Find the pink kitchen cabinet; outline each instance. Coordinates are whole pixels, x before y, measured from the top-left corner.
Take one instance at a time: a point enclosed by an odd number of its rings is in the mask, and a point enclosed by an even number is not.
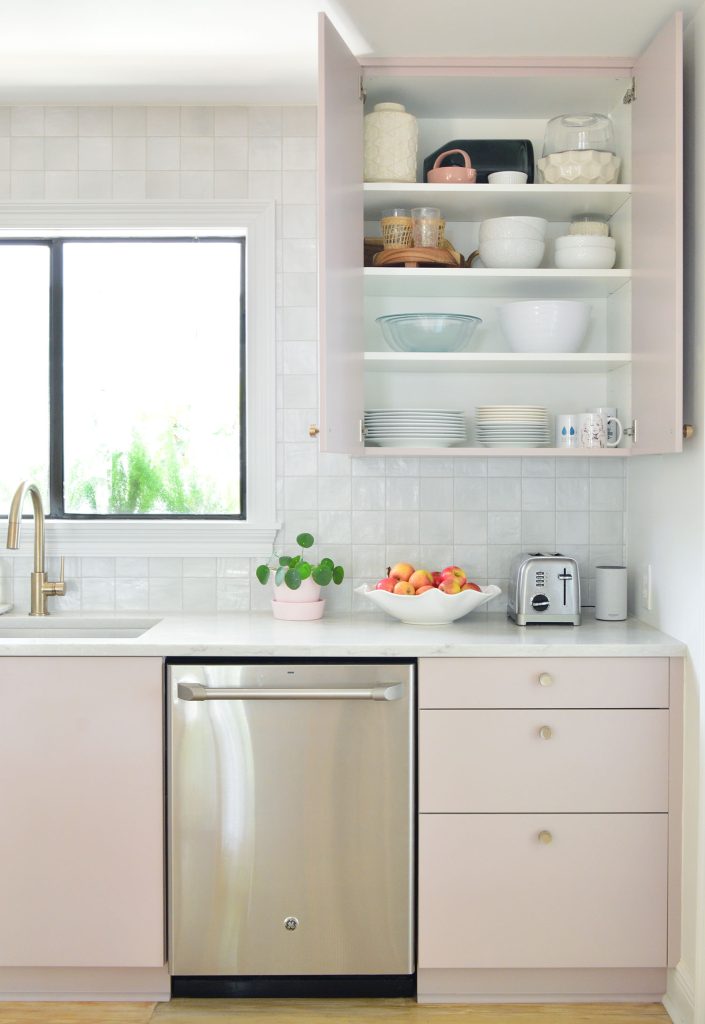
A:
[[[0,665],[0,779],[0,815],[3,839],[0,850],[0,968],[160,968],[165,962],[164,901],[163,691],[161,658],[6,657]]]
[[[324,15],[320,15],[319,175],[320,227],[319,277],[320,327],[321,447],[323,451],[379,455],[442,453],[446,455],[489,454],[473,440],[472,418],[475,404],[543,404],[552,414],[615,405],[628,434],[617,449],[492,449],[492,455],[620,457],[682,450],[682,20],[676,14],[640,56],[632,58],[356,59]],[[419,119],[419,181],[424,156],[453,138],[530,138],[539,157],[548,118],[567,111],[603,111],[611,114],[623,163],[621,184],[600,186],[535,185],[517,186],[362,183],[363,113],[384,99],[401,102]],[[549,219],[549,243],[543,266],[535,270],[363,268],[363,235],[379,235],[378,219],[385,207],[439,206],[447,222],[446,235],[465,256],[476,247],[479,223],[487,217],[522,214]],[[524,298],[578,298],[591,303],[591,327],[583,349],[576,354],[532,356],[509,352],[498,328],[497,306]],[[408,449],[364,447],[364,408],[425,408],[463,408],[470,424],[468,447]],[[484,319],[469,351],[449,355],[388,352],[374,318],[395,312],[465,312]],[[617,242],[618,264],[610,271],[568,271],[554,269],[552,239],[567,231],[572,214],[604,213]]]

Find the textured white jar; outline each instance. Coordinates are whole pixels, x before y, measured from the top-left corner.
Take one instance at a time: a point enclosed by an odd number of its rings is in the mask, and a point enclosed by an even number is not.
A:
[[[418,145],[418,128],[416,118],[407,112],[401,103],[377,103],[373,111],[364,117],[364,181],[369,182],[416,182],[417,153]]]

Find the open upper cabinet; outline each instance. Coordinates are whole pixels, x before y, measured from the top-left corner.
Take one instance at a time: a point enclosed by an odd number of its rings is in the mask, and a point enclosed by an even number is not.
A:
[[[321,450],[356,454],[541,455],[616,457],[681,451],[682,438],[682,17],[674,15],[639,58],[444,59],[356,59],[325,16],[320,14],[319,37],[319,255]],[[452,139],[529,138],[540,157],[547,120],[563,112],[609,112],[622,162],[620,185],[435,185],[423,183],[423,158]],[[538,270],[363,267],[363,236],[377,236],[383,208],[438,206],[446,222],[446,235],[465,256],[476,249],[480,222],[493,216],[537,215],[549,221],[546,255]],[[598,449],[484,448],[474,440],[474,409],[479,404],[528,404],[545,406],[552,415],[614,405],[627,432],[619,447]],[[524,298],[577,298],[591,303],[590,329],[579,353],[528,357],[508,350],[497,320],[500,304]],[[380,101],[402,102],[418,119],[419,135],[417,184],[363,183],[363,115]],[[468,447],[414,449],[364,446],[364,409],[433,408],[463,410],[468,424]],[[484,320],[468,351],[451,354],[389,352],[375,321],[379,315],[408,312],[467,313]],[[617,246],[617,263],[612,270],[556,270],[553,265],[553,240],[567,231],[572,217],[581,213],[605,214]]]

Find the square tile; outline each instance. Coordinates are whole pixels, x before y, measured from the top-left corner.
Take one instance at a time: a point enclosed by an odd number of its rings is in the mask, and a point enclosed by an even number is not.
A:
[[[555,494],[555,479],[551,477],[524,477],[522,481],[522,489],[521,506],[523,510],[542,511],[555,510],[556,499]]]
[[[415,477],[419,475],[419,459],[415,457],[385,457],[386,473],[387,477]]]
[[[385,535],[387,542],[399,545],[410,544],[418,544],[420,532],[420,519],[418,511],[397,510],[386,512]]]
[[[486,510],[488,498],[488,480],[483,477],[455,477],[454,482],[454,508],[460,510]]]
[[[216,568],[217,576],[220,578],[243,582],[250,578],[250,569],[249,560],[244,557],[236,557],[232,558],[218,558]],[[296,529],[296,534],[304,531],[301,529]]]
[[[78,108],[74,106],[62,106],[52,107],[45,107],[44,128],[45,137],[57,137],[76,136],[78,132]]]
[[[347,511],[320,511],[318,517],[319,521],[317,539],[320,544],[351,544],[351,513]]]
[[[113,126],[113,136],[118,137],[128,137],[145,136],[147,127],[147,108],[143,106],[115,106],[113,110],[112,122]]]
[[[622,511],[624,504],[624,478],[592,477],[590,481],[590,511]]]
[[[522,546],[546,552],[555,550],[556,544],[556,515],[554,511],[522,511]]]
[[[119,611],[129,611],[146,610],[149,606],[149,583],[147,579],[139,577],[134,578],[122,577],[115,580],[115,608]]]
[[[109,137],[97,137],[79,137],[78,144],[78,166],[80,171],[107,171],[112,170],[112,152],[113,140]]]
[[[520,477],[522,474],[522,459],[516,458],[488,457],[487,461],[488,465],[488,476],[495,477]]]
[[[605,477],[622,478],[625,474],[625,460],[622,458],[596,457],[589,460],[591,477]]]
[[[212,107],[194,106],[182,106],[180,120],[180,134],[185,137],[204,136],[212,136],[214,129],[214,112]]]
[[[118,578],[123,577],[128,578],[143,577],[147,577],[149,572],[149,561],[147,557],[117,557],[115,560],[115,574]]]
[[[351,506],[351,479],[347,477],[323,477],[318,479],[318,510],[349,510]]]
[[[213,190],[215,199],[247,199],[249,194],[249,185],[247,172],[243,171],[215,171],[213,177]]]
[[[112,109],[108,107],[102,107],[80,106],[78,110],[78,136],[107,137],[112,135]]]
[[[351,456],[344,454],[337,454],[333,453],[319,452],[318,459],[318,471],[320,476],[349,476],[351,471]]]
[[[144,200],[146,192],[146,174],[142,171],[114,171],[112,185],[113,193],[113,199],[117,201],[123,201]]]
[[[488,540],[490,544],[521,544],[521,513],[513,511],[496,511],[488,515]]]
[[[277,137],[250,137],[248,147],[248,167],[250,171],[282,171],[282,139]]]
[[[308,171],[285,170],[282,176],[283,180],[282,197],[283,202],[287,204],[315,204],[317,196],[317,181],[316,172],[312,170]]]
[[[219,136],[239,136],[246,137],[248,133],[248,111],[246,107],[230,106],[214,107],[214,135]]]
[[[210,171],[181,171],[179,175],[180,183],[180,198],[191,200],[207,200],[213,198],[213,173]]]
[[[487,577],[488,549],[487,545],[454,544],[452,563],[462,568],[471,580]]]
[[[42,200],[45,195],[45,176],[43,171],[12,171],[9,176],[10,184],[10,195],[13,200]]]
[[[287,106],[282,109],[283,118],[282,125],[282,131],[285,136],[306,137],[315,137],[317,133],[317,121],[318,111],[315,105],[298,107],[292,106]]]
[[[248,195],[251,200],[272,200],[277,202],[281,202],[282,196],[282,173],[279,171],[258,171],[256,172],[248,171]]]
[[[386,573],[385,557],[386,551],[384,544],[371,544],[361,545],[354,545],[352,559],[352,575],[356,577],[368,577],[380,580]]]
[[[212,171],[214,166],[214,143],[212,137],[192,136],[194,137],[182,137],[180,152],[180,170],[185,171]]]
[[[180,180],[180,175],[178,171],[158,170],[146,172],[146,198],[153,200],[174,200],[179,198]]]
[[[216,137],[214,141],[214,167],[219,170],[248,170],[248,139],[236,137]]]
[[[422,457],[418,459],[419,465],[418,472],[420,477],[453,477],[454,473],[454,468],[453,464],[455,460],[451,458],[433,457]]]
[[[589,515],[590,525],[590,545],[615,545],[624,543],[623,524],[623,513],[619,511],[590,511]]]
[[[15,137],[10,140],[10,169],[15,170],[44,170],[44,139],[31,137]]]
[[[81,606],[83,610],[113,610],[115,606],[116,581],[112,578],[108,579],[99,578],[95,579],[83,577],[81,583]]]
[[[302,477],[287,477],[284,481],[284,505],[285,509],[304,510],[314,510],[318,508],[317,480],[309,476]]]
[[[215,579],[185,578],[183,582],[182,599],[182,607],[185,612],[204,612],[215,611],[218,607],[217,589],[219,581]],[[249,596],[249,585],[245,588]]]
[[[458,457],[453,459],[454,473],[455,477],[486,477],[488,474],[488,466],[486,458],[464,457]]]
[[[146,139],[142,137],[122,137],[113,139],[113,170],[146,170]]]
[[[33,136],[38,137],[44,135],[44,127],[45,111],[43,106],[15,106],[10,109],[10,136]]]
[[[78,171],[78,189],[79,199],[92,200],[112,199],[112,172],[108,171]]]
[[[217,568],[217,559],[213,557],[185,557],[183,560],[183,574],[184,578],[207,578],[216,576]]]
[[[283,139],[282,160],[283,170],[315,170],[317,165],[317,142],[316,138],[296,137],[286,137]]]
[[[355,510],[352,515],[352,544],[384,544],[386,539],[385,524],[385,513],[381,511],[371,511]]]
[[[475,546],[487,543],[488,535],[488,511],[456,511],[454,513],[454,546]]]
[[[282,108],[274,106],[255,106],[248,109],[248,135],[269,137],[280,136],[282,132]]]
[[[146,140],[146,169],[151,170],[178,170],[180,166],[180,144],[181,140],[177,137],[168,137],[151,137]]]
[[[435,510],[422,510],[419,514],[419,539],[422,544],[441,544],[452,545],[454,541],[453,512],[449,510],[442,511],[437,509]]]
[[[521,545],[494,545],[490,544],[487,549],[487,576],[494,577],[509,578],[512,564],[515,558],[522,553],[522,549]]]
[[[180,108],[172,106],[147,106],[146,130],[148,136],[170,136],[174,137],[180,135]]]
[[[281,234],[284,239],[292,239],[296,238],[315,239],[317,235],[317,207],[312,204],[287,204],[282,209],[282,229]]]
[[[420,493],[419,480],[415,478],[397,478],[392,482],[390,481],[386,489],[386,509],[391,510],[418,510]]]
[[[44,139],[44,158],[46,170],[65,170],[76,171],[78,167],[78,141],[76,137],[52,137]]]
[[[590,459],[586,457],[576,456],[570,456],[556,459],[556,477],[585,477],[589,476],[589,469]]]
[[[556,513],[556,544],[558,549],[562,550],[569,544],[575,544],[584,545],[589,543],[589,513],[585,511],[561,511]]]
[[[529,477],[554,477],[556,474],[556,458],[522,458],[522,476]]]
[[[362,510],[366,511],[377,510],[383,510],[385,506],[386,482],[383,477],[353,477],[351,496],[353,510]]]
[[[114,577],[116,572],[116,559],[112,557],[83,557],[81,560],[81,573],[82,577],[110,578]]]
[[[163,611],[181,611],[183,598],[183,582],[180,576],[177,578],[161,578],[153,577],[148,580],[149,598],[149,609]]]
[[[589,481],[587,477],[559,477],[556,481],[556,510],[587,511],[589,507]]]
[[[504,477],[493,477],[488,479],[487,504],[488,509],[492,511],[500,510],[504,511],[511,510],[519,510],[522,506],[522,490],[520,478]]]
[[[148,568],[150,577],[173,578],[181,578],[183,570],[183,560],[178,557],[151,557],[149,560],[149,566]]]

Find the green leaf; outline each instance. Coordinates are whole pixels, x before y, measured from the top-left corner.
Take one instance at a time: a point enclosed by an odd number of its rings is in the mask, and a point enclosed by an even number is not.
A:
[[[302,556],[299,555],[292,557],[289,562],[289,566],[292,568],[298,565],[301,561],[301,557]]]
[[[341,566],[335,566],[333,570],[333,581],[336,585],[340,585],[344,578],[344,568]]]
[[[320,563],[320,565],[322,568],[326,567],[332,570],[334,569],[334,563],[332,559],[328,558],[323,558]]]
[[[279,565],[282,566],[287,566],[291,563],[291,559],[290,556],[281,556],[279,559]]]
[[[312,547],[314,543],[314,539],[312,535],[308,533],[302,533],[297,536],[296,541],[302,548],[308,548]]]
[[[311,564],[305,561],[301,561],[297,567],[297,569],[302,580],[306,579],[310,577],[312,572],[312,568]]]
[[[290,569],[286,572],[285,579],[285,583],[289,589],[296,590],[301,586],[301,578],[298,569]]]
[[[321,586],[327,586],[331,581],[333,577],[333,573],[330,568],[318,565],[312,571],[312,577],[315,583]]]
[[[268,582],[270,574],[269,566],[263,564],[256,567],[256,576],[260,583],[264,585]]]
[[[277,586],[281,586],[284,582],[286,574],[288,570],[286,566],[280,566],[276,571],[275,578],[275,582]]]

